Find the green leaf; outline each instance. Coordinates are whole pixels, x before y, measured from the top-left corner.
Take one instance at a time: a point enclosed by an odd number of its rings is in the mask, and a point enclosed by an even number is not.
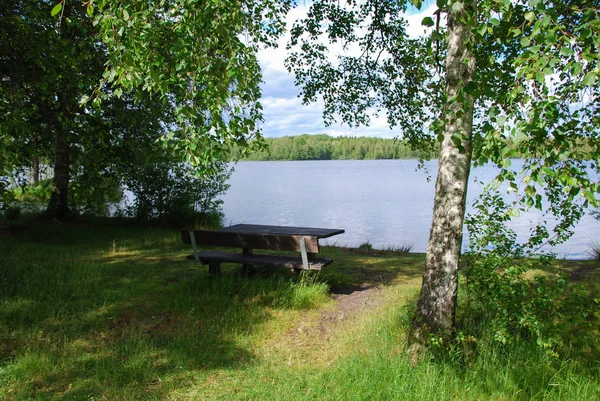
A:
[[[571,56],[575,53],[574,52],[571,48],[567,47],[563,47],[560,49],[560,53],[564,56]]]
[[[62,2],[57,4],[56,4],[51,11],[51,16],[55,16],[59,13],[61,12],[63,6]]]
[[[593,204],[595,204],[597,201],[596,197],[594,193],[588,190],[583,190],[583,196],[589,201]]]
[[[583,84],[590,87],[594,85],[596,81],[597,77],[597,73],[593,71],[591,72],[589,72],[585,77],[583,81]]]
[[[422,0],[411,0],[411,4],[417,9],[420,10],[422,6]]]
[[[531,42],[530,38],[527,37],[521,38],[520,42],[521,46],[521,47],[525,48],[530,46]]]
[[[530,0],[530,5],[531,7],[536,8],[537,6],[541,1],[542,0]]]
[[[542,170],[545,174],[549,176],[553,176],[555,175],[554,171],[547,167],[543,167]]]
[[[94,9],[94,8],[93,4],[90,3],[86,10],[88,16],[91,18],[93,17]]]
[[[478,34],[482,36],[486,34],[487,30],[487,26],[486,24],[482,24],[478,27],[477,32]]]
[[[524,17],[527,21],[531,22],[534,21],[535,17],[535,12],[531,11],[530,11],[526,13]]]
[[[421,25],[428,27],[431,27],[435,25],[435,24],[434,20],[430,17],[426,17],[422,19]]]

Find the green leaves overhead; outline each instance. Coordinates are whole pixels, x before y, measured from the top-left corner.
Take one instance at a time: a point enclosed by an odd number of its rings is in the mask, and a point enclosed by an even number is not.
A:
[[[159,0],[150,2],[142,0],[122,2],[99,0],[94,2],[96,8],[94,23],[100,29],[102,42],[106,44],[109,58],[104,76],[104,83],[127,92],[146,92],[161,98],[165,104],[174,107],[176,117],[175,123],[169,126],[165,140],[181,151],[187,161],[205,167],[209,172],[218,160],[225,158],[229,148],[234,144],[243,145],[261,139],[258,122],[262,121],[259,84],[262,78],[256,54],[260,46],[273,46],[284,28],[284,18],[291,5],[291,0],[253,1],[246,2],[232,1]],[[96,102],[102,102],[101,94],[97,93]]]
[[[590,179],[589,172],[597,170],[600,153],[600,105],[598,81],[599,68],[600,22],[597,17],[600,9],[595,1],[570,1],[556,3],[533,1],[487,1],[482,3],[479,26],[476,30],[480,42],[479,51],[480,112],[476,118],[475,160],[482,164],[489,160],[501,166],[505,158],[526,156],[529,160],[525,165],[526,175],[532,177],[532,183],[554,203],[554,212],[572,222],[580,216],[571,212],[583,205],[594,204],[599,194],[597,180]],[[523,201],[529,205],[538,205],[532,191],[523,191]],[[494,23],[494,17],[501,23]]]
[[[288,46],[290,51],[286,63],[288,70],[294,73],[305,104],[322,98],[325,104],[324,119],[327,125],[337,121],[353,126],[369,124],[373,116],[385,115],[388,124],[399,135],[403,134],[412,142],[430,142],[424,127],[439,110],[443,94],[434,70],[428,68],[436,62],[430,39],[416,40],[408,37],[404,15],[408,2],[393,2],[381,0],[350,2],[320,0],[312,3],[306,18],[296,22],[291,30],[291,39]],[[323,44],[328,42],[344,49],[340,54],[330,54],[330,46]],[[433,26],[433,18],[425,19],[422,23]]]
[[[373,115],[386,115],[389,126],[415,146],[444,140],[444,129],[452,122],[441,119],[445,109],[457,102],[465,102],[464,107],[457,107],[457,118],[466,114],[465,93],[475,97],[475,115],[473,121],[473,161],[477,165],[493,162],[502,169],[500,179],[515,185],[523,205],[541,207],[540,193],[553,202],[553,212],[566,220],[563,231],[582,214],[574,212],[580,207],[595,203],[600,194],[598,182],[590,173],[599,169],[600,159],[600,8],[595,0],[572,0],[550,3],[539,0],[486,0],[474,2],[476,13],[465,13],[460,23],[471,26],[473,38],[468,45],[476,56],[475,75],[462,92],[450,99],[444,92],[446,72],[444,67],[447,13],[460,11],[466,3],[438,0],[438,11],[422,19],[422,26],[434,27],[438,12],[442,16],[440,25],[416,40],[408,36],[403,12],[410,4],[421,9],[421,1],[392,2],[380,0],[344,2],[318,0],[313,2],[305,19],[298,21],[292,29],[287,66],[295,75],[305,103],[324,99],[326,124],[340,121],[349,125],[369,124]],[[527,157],[523,174],[532,178],[527,185],[518,182],[519,173],[511,170],[510,158]],[[456,135],[448,139],[460,150],[468,148],[463,137]],[[342,52],[333,53],[332,49],[342,47]]]

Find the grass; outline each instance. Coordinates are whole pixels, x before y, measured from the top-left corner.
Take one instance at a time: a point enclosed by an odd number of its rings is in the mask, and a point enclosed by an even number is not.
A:
[[[305,275],[299,279],[283,269],[266,270],[249,279],[240,277],[238,265],[224,265],[222,278],[211,279],[206,268],[184,258],[190,252],[174,231],[96,223],[60,226],[37,224],[17,233],[0,233],[0,399],[5,400],[164,400],[474,400],[553,399],[595,400],[600,398],[597,344],[582,344],[564,359],[552,358],[528,342],[500,348],[482,345],[469,362],[451,354],[426,357],[415,363],[405,353],[405,340],[409,316],[419,289],[424,255],[372,250],[323,247],[323,256],[335,259],[320,275]],[[556,267],[578,274],[579,281],[598,293],[598,261],[572,262],[560,261]]]
[[[370,242],[366,241],[358,246],[357,248],[347,248],[356,252],[363,253],[381,254],[382,253],[400,253],[398,254],[410,253],[413,248],[412,244],[389,245],[378,248],[374,248]]]

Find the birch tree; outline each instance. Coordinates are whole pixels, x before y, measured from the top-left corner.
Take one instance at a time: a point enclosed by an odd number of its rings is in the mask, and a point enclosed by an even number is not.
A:
[[[385,115],[390,128],[419,148],[435,142],[440,148],[431,232],[418,307],[417,328],[442,335],[451,334],[454,324],[458,286],[457,273],[461,250],[467,186],[471,166],[492,162],[500,168],[497,184],[504,182],[518,194],[512,212],[531,207],[542,208],[542,194],[548,198],[551,211],[560,219],[553,231],[541,225],[532,234],[532,241],[558,242],[567,239],[585,206],[596,203],[599,186],[590,176],[590,171],[598,169],[600,127],[598,85],[600,32],[599,7],[594,1],[569,1],[549,4],[536,0],[500,0],[468,1],[438,0],[434,11],[421,22],[429,30],[419,38],[408,37],[405,13],[408,7],[422,8],[421,1],[349,0],[345,2],[318,0],[311,4],[307,16],[293,26],[287,65],[296,77],[304,103],[324,100],[324,120],[329,124],[338,121],[351,125],[368,124],[373,115]],[[512,171],[510,158],[521,154],[527,157],[522,171]],[[330,55],[332,45],[343,50],[340,54]]]

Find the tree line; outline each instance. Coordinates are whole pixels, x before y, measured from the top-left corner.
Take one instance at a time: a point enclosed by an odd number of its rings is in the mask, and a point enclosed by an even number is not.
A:
[[[276,138],[265,138],[266,150],[255,150],[243,156],[238,148],[234,149],[233,156],[241,160],[264,161],[309,160],[364,160],[387,159],[429,159],[436,156],[433,150],[429,151],[423,149],[415,150],[411,148],[410,144],[403,140],[378,138],[340,136],[342,137],[332,137],[324,134],[314,135],[303,134],[296,136],[287,136]]]

